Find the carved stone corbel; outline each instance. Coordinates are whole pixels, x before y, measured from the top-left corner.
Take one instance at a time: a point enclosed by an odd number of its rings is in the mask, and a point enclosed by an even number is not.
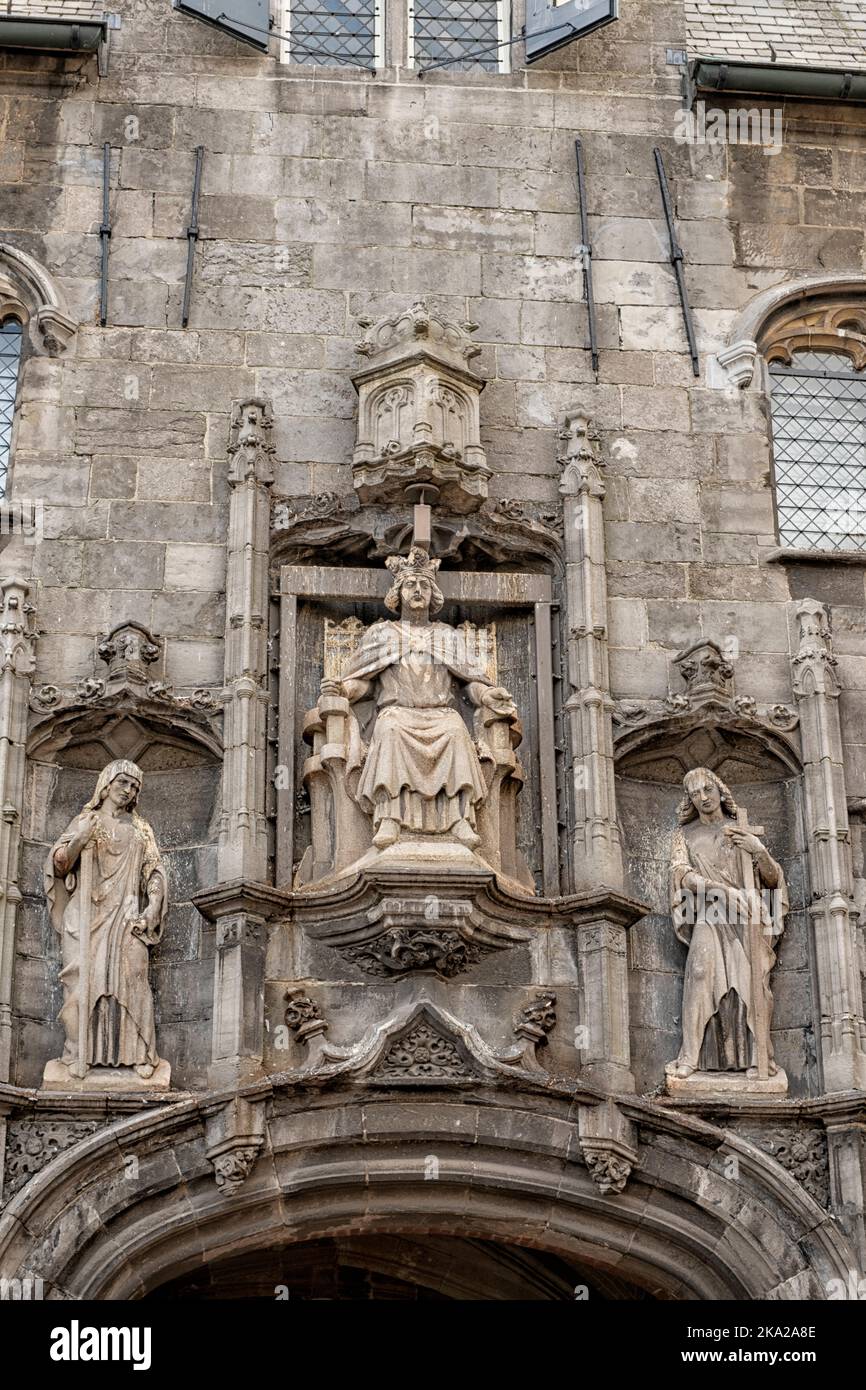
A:
[[[596,1106],[581,1106],[579,1110],[579,1141],[581,1152],[594,1183],[602,1195],[618,1195],[623,1192],[637,1159],[636,1131],[633,1122],[627,1119],[612,1101]]]
[[[265,1100],[250,1100],[237,1095],[225,1105],[208,1112],[206,1118],[206,1154],[213,1167],[217,1187],[226,1195],[234,1195],[249,1176],[264,1145]]]
[[[8,1080],[10,1075],[12,1017],[12,980],[17,906],[21,899],[18,878],[19,847],[25,776],[28,699],[35,661],[34,607],[29,603],[30,586],[21,578],[0,579],[0,747],[5,751],[0,763],[0,952],[0,1081]]]

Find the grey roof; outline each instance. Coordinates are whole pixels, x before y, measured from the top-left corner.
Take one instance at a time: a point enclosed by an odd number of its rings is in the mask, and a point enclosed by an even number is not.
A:
[[[105,12],[105,0],[0,0],[0,19],[9,17],[20,18],[49,18],[65,20],[72,22],[95,22],[101,20]]]
[[[688,51],[690,58],[726,57],[735,60],[764,60],[800,66],[866,69],[866,4],[861,0],[685,0]]]

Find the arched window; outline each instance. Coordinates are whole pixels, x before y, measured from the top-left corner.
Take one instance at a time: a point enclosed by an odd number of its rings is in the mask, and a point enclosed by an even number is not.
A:
[[[768,363],[772,421],[773,475],[778,536],[782,547],[802,550],[866,552],[866,306],[828,297],[821,303],[792,304],[765,327],[757,345]]]
[[[866,371],[853,369],[849,358],[836,352],[805,352],[795,352],[790,365],[770,364],[776,510],[780,545],[794,548],[832,550],[866,550]]]
[[[22,324],[16,317],[5,317],[0,324],[0,496],[6,496],[11,444],[23,339]]]

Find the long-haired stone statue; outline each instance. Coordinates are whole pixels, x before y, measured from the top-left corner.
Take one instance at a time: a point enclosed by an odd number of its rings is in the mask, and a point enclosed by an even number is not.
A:
[[[103,1088],[167,1087],[171,1068],[157,1056],[153,998],[148,977],[150,948],[159,942],[168,905],[166,875],[152,829],[136,810],[143,772],[132,762],[117,760],[101,771],[93,796],[52,847],[43,872],[53,927],[62,935],[62,982],[64,997],[60,1018],[66,1037],[62,1058],[47,1063],[43,1087]]]
[[[517,712],[508,690],[491,685],[484,672],[468,664],[454,629],[430,619],[445,603],[435,577],[439,562],[415,547],[407,558],[389,557],[386,563],[395,578],[384,603],[399,618],[380,622],[368,629],[351,665],[336,688],[353,703],[375,688],[378,714],[357,790],[357,801],[374,818],[374,846],[380,850],[396,842],[403,832],[447,837],[472,849],[477,846],[476,811],[488,791],[472,738],[454,704],[455,686],[463,684],[472,703],[516,724]]]
[[[789,900],[783,871],[758,838],[762,828],[748,826],[728,787],[708,768],[690,770],[683,782],[685,794],[671,848],[671,890],[674,930],[689,949],[685,972],[682,1014],[682,1044],[678,1058],[666,1067],[669,1088],[725,1089],[732,1086],[776,1091],[786,1089],[786,1078],[774,1062],[770,1033],[772,997],[767,983],[776,958],[774,946],[783,929]]]

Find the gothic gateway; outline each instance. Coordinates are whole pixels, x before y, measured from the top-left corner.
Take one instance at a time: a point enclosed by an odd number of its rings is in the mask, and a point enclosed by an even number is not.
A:
[[[863,1018],[866,785],[866,11],[848,0],[412,0],[115,0],[11,0],[0,17],[0,1005],[0,1280],[33,1280],[56,1299],[220,1298],[541,1300],[818,1300],[852,1297],[866,1265],[866,1029]]]

